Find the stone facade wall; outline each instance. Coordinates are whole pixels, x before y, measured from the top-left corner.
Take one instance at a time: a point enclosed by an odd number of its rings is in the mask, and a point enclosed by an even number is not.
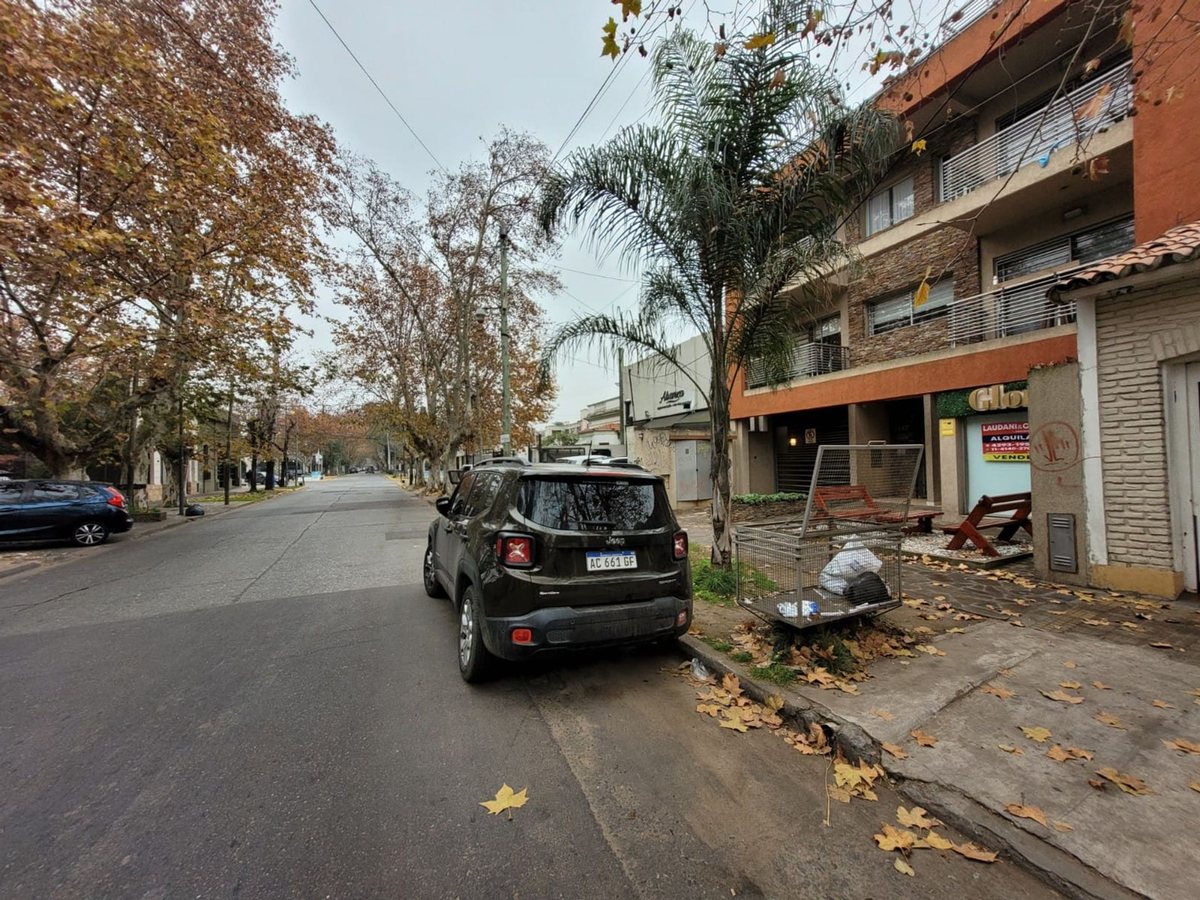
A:
[[[847,288],[847,340],[853,366],[904,358],[948,347],[948,315],[874,336],[867,333],[867,303],[903,291],[916,289],[929,266],[932,280],[939,277],[955,279],[955,297],[972,296],[980,291],[978,240],[971,234],[952,226],[942,226],[910,241],[875,254],[863,260]],[[924,154],[912,157],[913,161],[907,169],[898,169],[896,176],[913,175],[915,218],[930,213],[937,204],[937,183],[939,160],[971,145],[975,140],[975,122],[967,120],[936,132]],[[851,244],[863,240],[866,202],[847,224],[846,237]]]
[[[1154,337],[1200,323],[1200,287],[1193,281],[1096,301],[1100,428],[1109,562],[1171,569],[1174,562],[1167,461],[1167,440],[1161,367],[1153,348]]]

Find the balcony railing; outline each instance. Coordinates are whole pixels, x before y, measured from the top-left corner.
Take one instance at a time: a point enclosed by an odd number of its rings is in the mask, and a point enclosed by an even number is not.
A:
[[[1042,277],[974,296],[953,301],[949,308],[949,331],[951,347],[1026,333],[1075,322],[1075,303],[1059,304],[1050,302],[1047,298],[1048,291],[1059,279],[1088,266],[1074,266]]]
[[[933,44],[938,45],[949,40],[987,13],[1000,0],[968,0],[953,13],[945,19],[938,29]]]
[[[796,345],[792,353],[789,365],[782,375],[784,381],[841,371],[849,366],[849,349],[840,345],[817,342],[804,342]],[[771,382],[765,363],[762,359],[754,359],[749,361],[747,368],[747,381],[749,389],[765,386]]]
[[[991,180],[1008,174],[1035,161],[1045,166],[1054,152],[1086,139],[1126,116],[1132,103],[1131,63],[1126,62],[996,133],[978,144],[944,161],[941,168],[940,196],[943,202],[962,196]]]

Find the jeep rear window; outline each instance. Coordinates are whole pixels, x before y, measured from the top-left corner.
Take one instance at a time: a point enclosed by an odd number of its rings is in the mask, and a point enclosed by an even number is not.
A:
[[[522,516],[544,527],[562,530],[639,530],[665,527],[670,521],[665,496],[656,483],[607,477],[594,479],[522,479],[517,499],[517,508]]]

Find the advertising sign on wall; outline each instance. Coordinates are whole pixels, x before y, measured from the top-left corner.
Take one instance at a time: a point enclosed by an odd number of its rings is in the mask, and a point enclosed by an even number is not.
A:
[[[1030,430],[1028,422],[999,422],[982,424],[982,452],[984,460],[990,462],[1029,462],[1029,450]]]

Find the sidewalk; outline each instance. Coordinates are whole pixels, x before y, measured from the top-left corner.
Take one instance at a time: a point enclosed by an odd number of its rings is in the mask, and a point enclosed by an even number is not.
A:
[[[793,715],[830,726],[849,753],[880,761],[902,794],[993,849],[1003,849],[1071,895],[1189,898],[1196,894],[1186,862],[1200,855],[1200,723],[1200,604],[1188,597],[1174,602],[1036,582],[1028,564],[991,572],[915,562],[904,565],[905,606],[883,618],[904,631],[913,655],[875,660],[853,694],[799,681],[784,689],[762,680],[756,683],[761,694],[782,693]],[[748,616],[742,611],[699,602],[694,616],[697,632],[723,641]],[[752,681],[763,654],[742,666],[690,634],[684,641],[689,651],[710,665]],[[1026,818],[1010,814],[1009,806],[1025,807]]]

